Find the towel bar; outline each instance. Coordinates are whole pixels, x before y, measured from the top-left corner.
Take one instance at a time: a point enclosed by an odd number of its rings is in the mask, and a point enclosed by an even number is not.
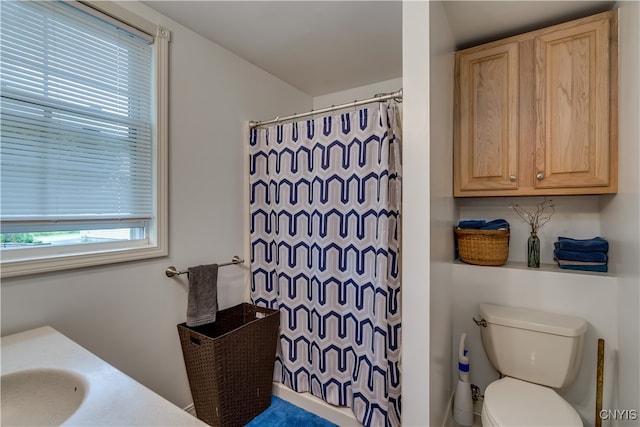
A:
[[[177,270],[175,266],[169,266],[165,271],[166,276],[168,277],[172,277],[176,275],[179,275],[188,273],[188,270],[180,270],[182,271]],[[218,268],[219,267],[244,263],[244,259],[243,259],[236,255],[237,256],[233,256],[232,261],[226,263],[218,264]]]

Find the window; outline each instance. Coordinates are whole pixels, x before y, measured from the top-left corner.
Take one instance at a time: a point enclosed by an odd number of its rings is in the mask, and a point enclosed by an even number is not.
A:
[[[167,59],[169,32],[146,22],[113,4],[102,5],[102,12],[81,2],[43,1],[2,1],[0,24],[0,82],[1,86],[0,127],[1,252],[3,277],[166,255]]]

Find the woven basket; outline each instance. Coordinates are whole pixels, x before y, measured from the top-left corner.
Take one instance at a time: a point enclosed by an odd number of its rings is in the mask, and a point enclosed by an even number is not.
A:
[[[493,266],[504,265],[508,259],[509,253],[509,242],[510,234],[509,230],[489,230],[467,229],[461,229],[455,228],[458,255],[463,262],[476,265]]]
[[[196,327],[189,327],[184,323],[177,325],[186,368],[197,417],[211,426],[243,426],[271,405],[273,373],[279,329],[279,311],[244,303],[216,313],[216,322]]]

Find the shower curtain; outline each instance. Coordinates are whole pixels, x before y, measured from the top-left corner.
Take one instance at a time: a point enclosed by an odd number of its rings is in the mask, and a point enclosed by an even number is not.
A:
[[[331,404],[351,407],[357,419],[366,426],[400,426],[400,335],[401,322],[399,265],[400,159],[400,128],[397,107],[392,101],[362,109],[305,121],[251,129],[250,134],[250,211],[252,283],[251,296],[253,304],[279,309],[281,324],[274,379],[299,392],[309,392]]]

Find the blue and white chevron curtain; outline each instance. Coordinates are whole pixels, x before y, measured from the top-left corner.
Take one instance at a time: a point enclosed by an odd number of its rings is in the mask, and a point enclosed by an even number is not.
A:
[[[331,404],[351,407],[356,417],[366,426],[399,426],[401,407],[400,369],[401,323],[399,261],[400,209],[400,124],[396,104],[389,102],[343,114],[250,130],[251,239],[252,303],[281,310],[281,327],[274,379],[299,392],[310,392]]]

